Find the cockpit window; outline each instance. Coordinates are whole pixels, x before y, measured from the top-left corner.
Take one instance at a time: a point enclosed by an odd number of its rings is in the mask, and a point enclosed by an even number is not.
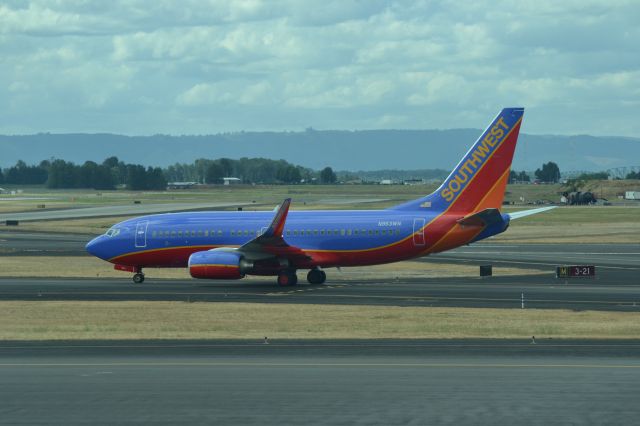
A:
[[[118,228],[110,228],[106,233],[107,236],[112,237],[116,236],[120,233],[120,229]]]

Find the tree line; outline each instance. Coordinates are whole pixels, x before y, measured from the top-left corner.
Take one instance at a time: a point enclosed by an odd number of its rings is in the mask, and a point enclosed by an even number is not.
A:
[[[90,188],[100,190],[108,190],[123,186],[131,190],[164,190],[169,182],[192,182],[212,184],[221,184],[224,177],[237,177],[244,183],[275,184],[321,183],[332,184],[338,180],[331,167],[326,167],[319,172],[289,163],[283,160],[272,160],[261,158],[243,158],[236,160],[224,158],[215,160],[199,159],[191,164],[176,163],[164,169],[124,163],[114,156],[106,159],[100,164],[92,161],[87,161],[81,165],[59,159],[45,160],[36,165],[28,165],[22,160],[18,161],[15,166],[0,171],[0,183],[27,185],[45,185],[49,188]]]
[[[13,166],[0,171],[0,183],[24,185],[45,185],[49,188],[90,188],[100,190],[107,190],[122,187],[133,190],[165,190],[168,182],[193,182],[209,184],[222,184],[225,177],[237,177],[242,183],[251,184],[332,184],[337,182],[337,176],[330,166],[318,171],[292,164],[284,160],[274,160],[262,158],[241,158],[237,160],[226,158],[214,159],[199,159],[190,164],[184,163],[176,163],[163,169],[159,167],[147,167],[137,164],[128,164],[113,156],[104,160],[101,164],[91,161],[87,161],[79,165],[59,159],[45,160],[36,165],[27,165],[22,159]],[[560,170],[557,164],[551,161],[544,164],[533,173],[536,179],[541,182],[556,183],[560,181]],[[609,176],[607,172],[583,173],[573,180],[583,181],[590,180],[606,180]],[[511,170],[509,178],[509,183],[530,182],[530,175],[525,171],[518,172]],[[627,174],[626,179],[640,179],[640,171]],[[362,177],[355,173],[341,172],[341,178],[350,177]]]
[[[201,158],[190,164],[178,163],[168,166],[164,172],[167,179],[172,182],[194,182],[210,184],[221,184],[224,177],[235,177],[248,184],[283,184],[318,183],[329,184],[337,182],[337,178],[331,167],[326,167],[319,172],[300,166],[292,164],[284,160],[274,160],[262,158],[250,158],[244,157],[237,160],[226,158],[222,158],[214,160]]]
[[[29,166],[22,160],[18,161],[15,166],[0,171],[0,183],[27,185],[40,185],[44,184],[49,188],[55,189],[62,188],[90,188],[100,190],[107,190],[114,189],[118,186],[123,186],[132,190],[166,190],[167,181],[161,168],[146,167],[136,164],[127,164],[121,161],[116,157],[109,157],[101,164],[91,161],[87,161],[83,164],[79,165],[59,159],[45,160],[36,165]]]

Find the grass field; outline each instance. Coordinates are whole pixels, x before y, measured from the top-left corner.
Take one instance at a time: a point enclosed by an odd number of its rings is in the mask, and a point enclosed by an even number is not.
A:
[[[360,339],[381,338],[529,338],[534,335],[538,338],[597,338],[601,339],[636,338],[640,335],[640,313],[580,312],[551,310],[399,307],[232,303],[141,302],[0,302],[0,340],[149,339],[255,339],[258,343],[265,335],[271,339],[301,339],[340,338]]]
[[[0,196],[0,212],[38,210],[40,205],[44,204],[46,209],[52,208],[89,207],[107,205],[122,205],[131,204],[135,200],[145,203],[215,202],[238,202],[275,205],[287,197],[293,197],[296,208],[304,208],[304,203],[316,205],[328,200],[347,200],[355,198],[375,198],[388,200],[376,205],[382,208],[404,201],[426,195],[436,189],[437,183],[425,185],[239,185],[227,186],[217,185],[187,190],[157,191],[140,191],[50,190],[40,186],[22,187],[23,193],[15,197],[4,195]],[[548,200],[552,202],[559,202],[561,193],[566,189],[558,184],[544,185],[515,184],[507,186],[505,200],[519,204],[525,204],[539,200]],[[599,197],[617,201],[616,195],[629,190],[640,191],[640,180],[622,180],[620,181],[589,181],[583,190],[593,192]],[[332,208],[350,208],[349,204],[334,204]],[[21,197],[36,198],[22,201]]]

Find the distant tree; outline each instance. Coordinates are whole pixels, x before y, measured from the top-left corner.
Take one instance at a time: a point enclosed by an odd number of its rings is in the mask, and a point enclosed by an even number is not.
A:
[[[526,171],[517,172],[513,170],[511,170],[509,178],[509,182],[513,183],[518,182],[529,182],[530,178]]]
[[[127,188],[131,190],[142,190],[147,189],[147,175],[146,171],[144,167],[140,165],[128,164],[126,168],[127,173],[126,184]]]
[[[320,182],[324,184],[332,184],[336,182],[337,180],[336,174],[333,171],[331,167],[325,167],[320,173]]]
[[[579,177],[578,175],[578,179],[585,180],[607,180],[609,176],[609,172],[596,172],[594,173],[582,173]]]
[[[295,166],[285,162],[283,162],[279,167],[276,173],[276,179],[283,183],[299,183],[301,179],[301,174],[299,169]]]
[[[640,171],[636,172],[631,172],[626,175],[625,179],[640,179]]]
[[[1,167],[0,170],[0,184],[4,183],[4,177]]]
[[[232,160],[228,158],[222,158],[218,160],[218,161],[221,167],[224,177],[232,177],[234,173],[234,160]]]
[[[581,191],[584,186],[586,185],[586,181],[582,179],[572,178],[574,179],[569,179],[563,184],[563,188],[565,188],[567,192],[572,192]]]
[[[81,175],[82,177],[81,169],[73,164],[72,162],[67,162],[60,159],[56,159],[51,162],[48,177],[46,184],[47,188],[72,188],[83,187],[80,183],[82,180]]]
[[[146,189],[153,190],[165,190],[167,187],[167,182],[165,178],[161,168],[157,167],[156,168],[148,167],[146,171]]]
[[[27,184],[25,185],[41,184],[45,183],[47,179],[47,170],[43,169],[38,166],[28,166],[24,161],[20,160],[14,166],[5,170],[5,174],[4,179],[6,183],[13,184]]]
[[[560,172],[559,168],[557,164],[553,162],[550,162],[543,164],[542,169],[536,169],[535,174],[536,178],[543,182],[553,183],[557,183],[560,179]]]
[[[103,161],[102,165],[110,168],[114,168],[118,167],[119,161],[117,157],[115,156],[111,156],[113,157],[109,157]]]
[[[213,162],[208,165],[206,172],[205,178],[205,182],[211,184],[219,184],[223,183],[223,178],[225,175],[223,167],[217,162]]]

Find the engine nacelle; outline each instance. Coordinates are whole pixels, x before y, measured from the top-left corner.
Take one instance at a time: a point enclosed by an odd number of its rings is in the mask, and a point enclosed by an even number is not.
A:
[[[241,254],[227,251],[220,251],[215,250],[195,252],[190,256],[188,264],[190,273],[193,278],[206,279],[239,279],[245,276],[245,272],[251,267],[242,258]]]

